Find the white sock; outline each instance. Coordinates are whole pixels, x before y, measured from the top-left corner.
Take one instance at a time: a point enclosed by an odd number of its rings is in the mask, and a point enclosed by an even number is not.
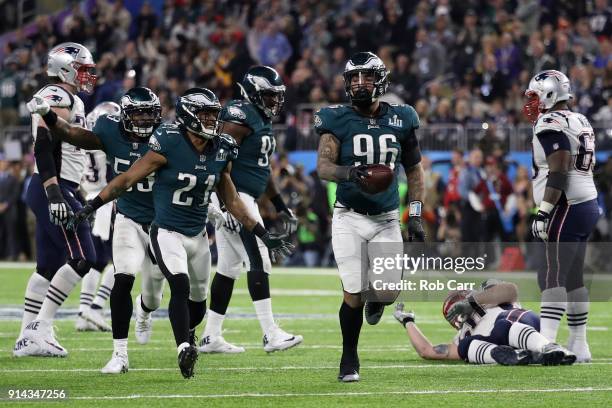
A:
[[[221,335],[222,331],[222,326],[224,321],[225,315],[217,313],[210,309],[208,309],[207,314],[207,321],[202,336],[203,338],[207,336],[216,337]]]
[[[540,324],[540,332],[551,342],[556,342],[557,333],[560,321],[564,314],[567,306],[567,295],[565,287],[558,287],[544,290],[541,295]]]
[[[81,279],[81,278],[69,264],[65,264],[56,273],[51,282],[41,309],[37,318],[44,320],[53,320],[57,310],[63,303],[70,293]]]
[[[264,335],[268,335],[276,325],[273,318],[271,302],[271,298],[261,299],[263,300],[254,301],[253,303],[262,331]]]
[[[30,278],[27,285],[25,294],[24,311],[22,319],[21,330],[21,334],[26,326],[37,317],[46,295],[50,282],[35,271]]]
[[[182,342],[177,348],[177,353],[180,354],[183,349],[190,346],[191,345],[187,342]]]
[[[568,346],[577,342],[580,343],[587,341],[586,333],[588,314],[590,305],[588,291],[584,286],[567,293],[567,318],[569,333]]]
[[[536,352],[541,352],[544,346],[551,342],[542,334],[538,332],[532,327],[521,323],[516,322],[511,325],[508,335],[508,341],[510,346],[519,349],[524,349]]]
[[[80,313],[89,308],[94,298],[99,279],[101,274],[97,269],[91,268],[87,274],[83,278],[81,282],[80,302],[79,307],[79,313]]]
[[[124,339],[113,339],[113,345],[114,351],[116,354],[127,355],[128,347],[128,339],[126,338]]]
[[[478,340],[472,340],[468,349],[468,362],[476,364],[492,364],[496,361],[491,357],[491,352],[496,346],[495,344],[484,341]]]
[[[103,308],[107,300],[109,299],[112,288],[114,284],[114,275],[115,269],[113,264],[108,264],[105,268],[102,274],[101,282],[95,297],[92,303],[97,308]]]

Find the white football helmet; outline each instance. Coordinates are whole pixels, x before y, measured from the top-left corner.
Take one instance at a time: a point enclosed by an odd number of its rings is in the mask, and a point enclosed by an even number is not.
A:
[[[51,77],[57,77],[63,82],[75,86],[78,91],[83,91],[87,93],[92,93],[97,79],[95,72],[95,64],[92,55],[88,49],[80,44],[72,42],[66,42],[56,46],[49,51],[47,66],[47,75]]]
[[[567,76],[561,72],[556,70],[547,70],[539,73],[532,78],[525,93],[528,100],[524,107],[523,111],[530,120],[535,121],[540,113],[544,112],[550,109],[557,103],[562,101],[566,101],[573,98],[570,82]]]
[[[86,117],[86,122],[87,128],[91,130],[95,126],[96,122],[100,116],[106,114],[111,115],[115,115],[119,116],[121,113],[121,107],[117,103],[108,101],[98,104]]]

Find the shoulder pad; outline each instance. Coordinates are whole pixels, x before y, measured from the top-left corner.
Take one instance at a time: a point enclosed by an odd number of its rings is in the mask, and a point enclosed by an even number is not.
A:
[[[150,149],[156,152],[161,153],[166,152],[169,146],[176,145],[180,140],[178,136],[180,135],[180,131],[179,127],[174,124],[161,124],[149,139],[149,145]]]
[[[389,104],[392,110],[398,113],[406,122],[410,126],[415,129],[419,127],[420,123],[418,115],[414,108],[408,104]]]
[[[347,106],[343,105],[331,105],[333,106],[324,107],[318,110],[315,114],[313,118],[313,122],[315,129],[319,134],[328,133],[334,133],[332,130],[336,125],[335,121],[343,115],[346,111]]]
[[[63,88],[59,86],[55,85],[47,85],[38,91],[36,95],[40,96],[46,100],[51,107],[58,107],[71,109],[74,104],[74,97],[67,91]]]
[[[565,118],[552,112],[541,115],[536,122],[534,126],[534,132],[536,135],[544,131],[550,130],[557,131],[563,131],[568,126]]]

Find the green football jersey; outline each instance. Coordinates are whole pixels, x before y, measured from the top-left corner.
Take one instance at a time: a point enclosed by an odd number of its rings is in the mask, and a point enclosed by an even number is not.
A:
[[[155,212],[154,224],[165,229],[178,232],[187,236],[195,236],[202,232],[206,223],[208,207],[210,196],[220,179],[220,175],[230,161],[234,160],[237,156],[237,145],[231,137],[224,135],[216,137],[208,142],[204,152],[199,153],[191,142],[185,130],[175,124],[162,124],[155,132],[149,141],[150,149],[166,157],[167,163],[156,172],[153,193]]]
[[[235,123],[250,128],[252,132],[242,140],[239,150],[239,159],[233,163],[231,175],[237,191],[247,193],[257,199],[265,191],[270,175],[270,158],[276,148],[276,142],[272,130],[271,120],[262,115],[254,105],[244,100],[232,100],[221,110],[220,121]]]
[[[149,149],[147,138],[141,142],[126,135],[121,124],[120,117],[112,115],[103,115],[98,118],[92,132],[98,137],[102,144],[107,157],[107,162],[111,165],[113,177],[128,170],[133,163],[145,154]],[[125,216],[140,224],[149,224],[153,221],[154,213],[153,197],[152,193],[154,180],[153,173],[129,189],[117,199],[117,210]]]
[[[369,194],[362,191],[356,183],[347,181],[339,183],[336,194],[337,202],[358,212],[369,214],[376,214],[397,209],[399,205],[398,182],[397,178],[401,162],[402,146],[410,148],[419,147],[413,130],[419,127],[418,115],[410,105],[399,105],[382,102],[378,117],[366,117],[355,111],[351,106],[339,105],[330,106],[319,110],[314,117],[315,130],[320,134],[329,133],[333,134],[340,143],[340,151],[338,165],[347,166],[358,166],[364,164],[383,164],[389,166],[393,171],[395,175],[393,182],[387,190],[376,194]]]

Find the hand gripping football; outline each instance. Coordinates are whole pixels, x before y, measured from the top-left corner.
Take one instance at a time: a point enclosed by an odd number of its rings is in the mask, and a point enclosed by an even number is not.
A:
[[[365,192],[371,194],[381,193],[389,188],[393,181],[394,174],[390,167],[382,164],[374,164],[366,166],[368,175],[360,184],[361,189]]]

